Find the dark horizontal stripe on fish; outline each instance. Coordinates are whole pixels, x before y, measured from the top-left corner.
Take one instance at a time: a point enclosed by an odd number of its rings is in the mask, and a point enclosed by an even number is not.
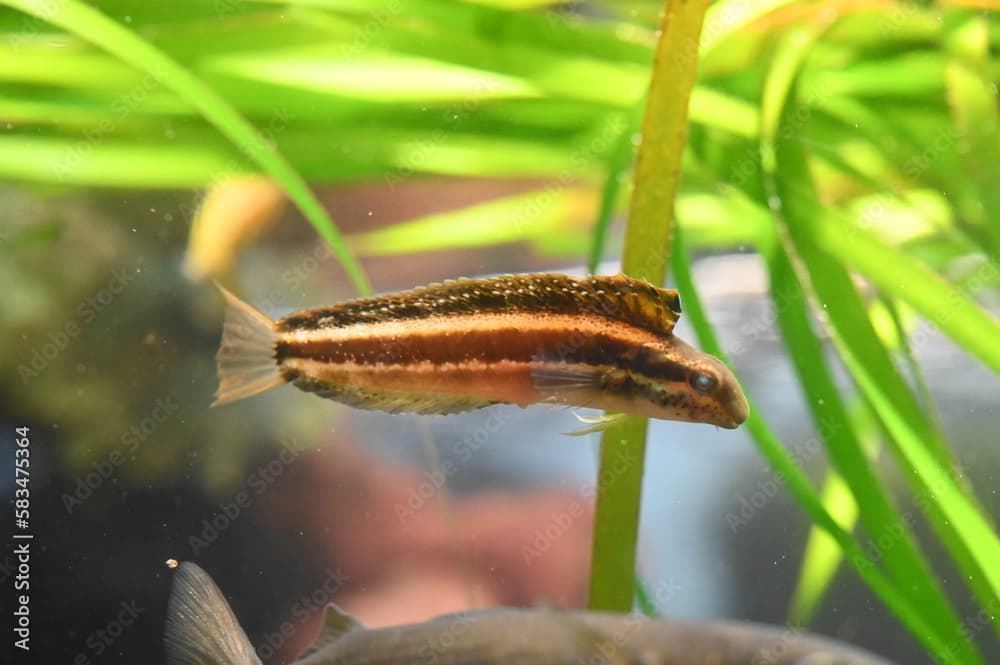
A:
[[[389,321],[401,321],[441,316],[477,313],[513,313],[595,315],[611,320],[618,320],[656,333],[669,334],[680,313],[680,304],[676,292],[657,288],[645,282],[620,276],[600,276],[578,279],[556,274],[523,274],[484,279],[461,279],[428,286],[401,293],[351,301],[329,307],[307,310],[288,316],[277,323],[278,331],[317,330]]]
[[[684,362],[673,360],[663,353],[649,349],[626,337],[618,337],[601,333],[590,334],[559,329],[526,330],[508,329],[504,330],[476,329],[464,331],[449,329],[440,333],[414,334],[392,341],[376,337],[352,338],[334,341],[320,340],[279,340],[276,346],[276,357],[279,363],[288,358],[302,358],[335,364],[347,362],[369,365],[379,364],[398,365],[429,362],[438,365],[476,361],[488,364],[504,361],[522,362],[543,361],[594,366],[615,366],[649,378],[664,381],[686,381],[689,369]]]

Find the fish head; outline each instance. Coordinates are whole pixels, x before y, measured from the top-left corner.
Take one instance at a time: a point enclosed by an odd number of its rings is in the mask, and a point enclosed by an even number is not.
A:
[[[640,346],[627,358],[619,373],[619,380],[628,387],[622,391],[631,393],[631,412],[653,418],[713,424],[728,429],[736,428],[747,419],[749,408],[747,400],[736,377],[724,364],[714,357],[698,350],[677,337],[670,338]]]

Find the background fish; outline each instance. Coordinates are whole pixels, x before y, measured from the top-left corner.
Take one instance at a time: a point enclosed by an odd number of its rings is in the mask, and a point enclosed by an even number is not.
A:
[[[239,251],[247,244],[270,228],[279,218],[285,203],[285,193],[269,178],[253,174],[228,177],[212,185],[200,204],[192,222],[182,270],[185,276],[194,282],[210,278],[222,278],[227,275]]]
[[[672,335],[680,310],[677,293],[620,275],[580,278],[544,273],[449,281],[408,291],[295,313],[275,322],[223,289],[227,303],[225,328],[218,356],[219,387],[215,404],[242,399],[285,383],[360,408],[392,412],[453,413],[500,403],[526,405],[542,402],[595,408],[656,418],[709,423],[732,429],[746,420],[748,404],[736,379],[723,364]]]
[[[745,623],[676,621],[592,612],[502,608],[442,616],[427,622],[370,630],[331,603],[327,608],[324,624],[315,642],[295,662],[299,665],[749,665],[892,665],[886,660],[833,641],[788,630]],[[184,562],[177,571],[168,605],[165,641],[167,665],[255,665],[261,662],[221,593],[207,573],[191,562]]]

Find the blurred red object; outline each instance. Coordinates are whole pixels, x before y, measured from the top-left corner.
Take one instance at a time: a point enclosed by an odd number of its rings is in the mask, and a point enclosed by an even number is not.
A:
[[[569,492],[550,490],[490,493],[462,499],[451,498],[438,476],[437,483],[427,474],[370,458],[353,445],[340,441],[292,465],[273,506],[276,518],[299,525],[321,543],[328,566],[345,571],[350,581],[334,601],[371,627],[421,621],[437,615],[485,605],[531,606],[544,602],[566,607],[581,607],[585,601],[593,514],[591,500]]]

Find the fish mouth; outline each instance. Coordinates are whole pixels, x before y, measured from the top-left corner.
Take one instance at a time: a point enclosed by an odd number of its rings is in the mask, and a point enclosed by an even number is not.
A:
[[[749,406],[748,401],[742,391],[738,387],[734,390],[731,390],[726,403],[726,410],[729,417],[729,421],[721,426],[727,429],[735,429],[745,422],[749,414]]]

